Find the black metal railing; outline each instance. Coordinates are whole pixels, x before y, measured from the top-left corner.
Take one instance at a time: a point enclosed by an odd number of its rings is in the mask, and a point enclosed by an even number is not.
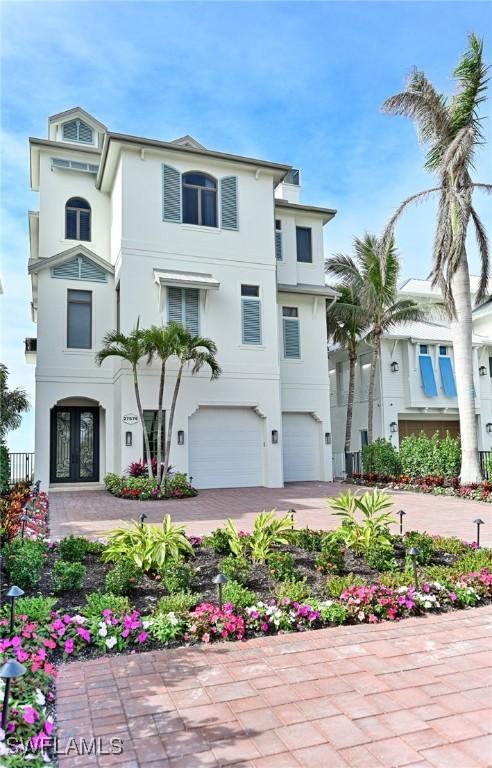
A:
[[[13,484],[19,482],[32,482],[34,478],[35,460],[35,456],[34,452],[26,452],[22,453],[9,453],[10,467],[10,483]]]
[[[479,451],[479,457],[482,474],[484,479],[491,480],[492,478],[492,461],[491,457],[492,455],[492,451]]]
[[[349,478],[353,477],[354,474],[362,474],[362,470],[361,451],[357,452],[345,453],[345,467],[346,477]]]

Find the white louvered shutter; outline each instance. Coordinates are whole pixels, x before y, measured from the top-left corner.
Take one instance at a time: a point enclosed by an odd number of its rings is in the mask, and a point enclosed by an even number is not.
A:
[[[278,260],[282,260],[282,232],[277,230],[275,233],[275,251],[276,259]]]
[[[182,308],[182,289],[175,287],[167,287],[168,311],[168,322],[174,322],[182,324],[183,323]]]
[[[296,359],[300,358],[300,345],[299,320],[295,318],[285,318],[284,316],[283,321],[284,349],[284,358]]]
[[[170,166],[163,164],[162,169],[162,217],[164,221],[179,223],[181,222],[181,175],[178,170]]]
[[[93,143],[93,131],[91,127],[84,122],[80,121],[78,125],[79,133],[78,140],[83,143]]]
[[[188,331],[194,335],[198,335],[199,331],[199,293],[198,289],[183,289],[184,299],[184,306],[185,326]]]
[[[69,141],[77,141],[78,137],[77,124],[77,120],[72,121],[68,122],[63,125],[63,139]]]
[[[221,188],[221,229],[238,230],[238,179],[234,176],[221,178],[220,190]]]
[[[259,299],[249,298],[242,298],[242,344],[249,344],[258,345],[262,343],[261,314],[261,303]]]
[[[83,280],[93,282],[107,282],[107,272],[101,267],[88,259],[84,257],[77,257],[52,268],[52,276],[56,278],[75,280]]]

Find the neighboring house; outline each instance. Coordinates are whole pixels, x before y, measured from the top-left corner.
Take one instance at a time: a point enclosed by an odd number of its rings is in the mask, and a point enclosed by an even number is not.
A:
[[[407,323],[395,328],[382,338],[382,354],[376,380],[374,419],[374,437],[385,437],[398,447],[400,440],[408,435],[424,432],[430,436],[438,430],[442,436],[448,431],[452,435],[459,435],[459,417],[456,393],[452,336],[448,322],[433,315],[432,321]],[[492,449],[492,302],[488,301],[473,312],[474,383],[476,394],[476,410],[480,450]],[[330,352],[330,386],[335,474],[340,474],[344,465],[341,455],[344,449],[344,436],[348,387],[348,358],[345,352],[335,349]],[[357,364],[351,450],[358,451],[367,443],[367,418],[369,374],[372,351],[367,344],[361,343]],[[401,297],[412,298],[423,304],[441,302],[439,292],[431,287],[429,280],[410,279],[402,285],[399,292]],[[472,277],[472,298],[477,286],[478,278]]]
[[[178,401],[170,462],[178,470],[189,472],[196,487],[279,486],[290,480],[330,480],[332,475],[331,434],[325,315],[326,302],[334,300],[334,292],[325,286],[323,255],[323,226],[336,212],[299,203],[299,172],[289,166],[208,150],[189,136],[167,142],[113,133],[84,110],[77,108],[50,117],[48,139],[30,138],[32,190],[39,191],[39,211],[29,212],[33,316],[37,323],[37,340],[28,340],[28,353],[36,358],[36,474],[45,484],[98,483],[109,472],[123,473],[130,463],[144,456],[142,430],[137,417],[132,376],[127,365],[114,358],[97,367],[93,359],[107,330],[117,327],[126,334],[139,322],[141,328],[174,320],[216,342],[223,375],[212,383],[205,369],[193,378],[187,373]],[[141,361],[140,385],[153,454],[156,450],[156,413],[159,367]],[[167,409],[177,368],[168,364]]]

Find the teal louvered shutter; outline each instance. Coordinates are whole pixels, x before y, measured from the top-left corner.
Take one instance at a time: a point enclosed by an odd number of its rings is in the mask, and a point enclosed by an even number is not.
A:
[[[176,322],[181,324],[183,323],[182,308],[182,288],[168,287],[167,292],[168,305],[167,309],[168,318],[168,322]]]
[[[221,178],[220,190],[221,188],[221,229],[238,230],[238,179],[234,176]]]
[[[259,299],[251,298],[242,298],[242,344],[260,345],[262,343],[261,314],[261,303]]]
[[[83,280],[93,282],[107,282],[107,272],[101,267],[85,257],[80,256],[53,267],[52,272],[52,277],[73,280]]]
[[[289,318],[283,317],[283,324],[284,348],[284,357],[287,359],[300,359],[300,337],[299,320],[296,318]]]
[[[181,223],[181,175],[178,170],[170,166],[163,164],[162,169],[162,215],[163,221]]]
[[[188,331],[194,335],[198,335],[199,331],[199,293],[198,289],[183,289],[184,307],[184,314],[185,326]]]

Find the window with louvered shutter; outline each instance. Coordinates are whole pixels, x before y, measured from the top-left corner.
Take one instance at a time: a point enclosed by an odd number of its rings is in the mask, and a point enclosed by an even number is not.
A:
[[[261,302],[259,298],[259,286],[249,285],[241,285],[241,314],[242,344],[260,345],[262,341],[261,314]]]
[[[282,239],[281,220],[275,220],[275,254],[277,260],[282,260],[283,256],[282,255]]]
[[[172,287],[167,287],[167,308],[168,322],[176,322],[181,324],[191,333],[195,335],[199,333],[199,289]]]
[[[181,222],[181,176],[178,170],[170,166],[163,164],[162,169],[162,215],[163,221],[178,223]]]
[[[107,274],[104,269],[85,257],[80,256],[52,268],[52,277],[73,280],[83,280],[93,282],[107,282]]]
[[[221,226],[223,229],[238,230],[238,179],[233,175],[228,177],[224,177],[221,181]]]
[[[289,359],[300,359],[300,329],[299,324],[298,309],[294,307],[283,307],[282,313],[283,315],[283,330],[284,352],[284,358]]]

